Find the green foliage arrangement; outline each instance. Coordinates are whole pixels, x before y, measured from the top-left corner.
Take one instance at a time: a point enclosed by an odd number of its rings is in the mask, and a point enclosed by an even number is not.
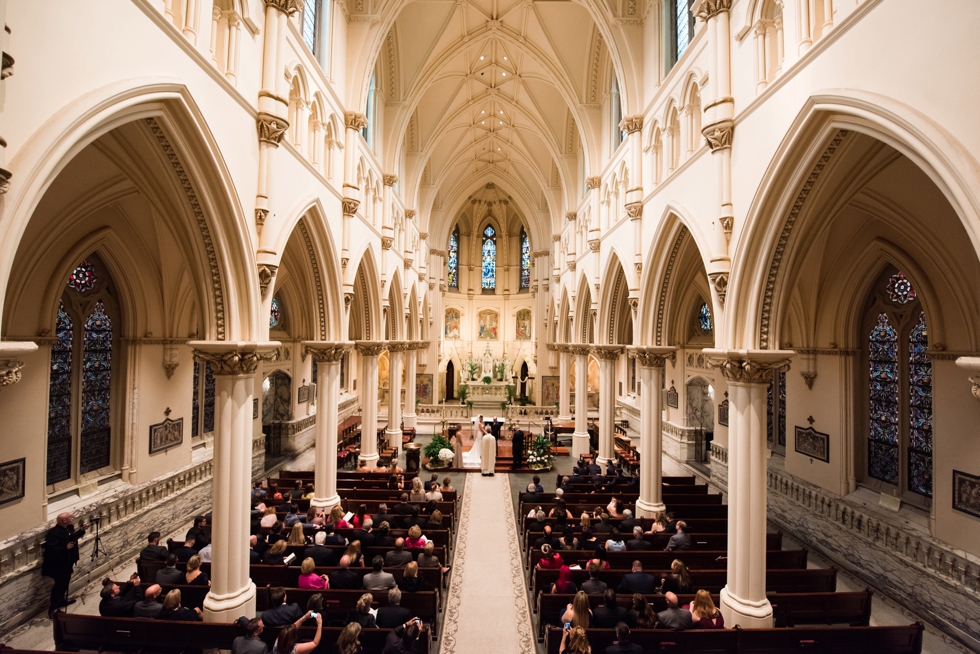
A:
[[[423,449],[423,453],[428,460],[437,462],[440,450],[447,449],[454,452],[453,446],[450,441],[441,435],[435,435],[432,439]]]

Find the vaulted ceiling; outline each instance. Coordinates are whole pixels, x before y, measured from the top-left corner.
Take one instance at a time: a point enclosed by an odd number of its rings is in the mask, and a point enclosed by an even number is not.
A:
[[[598,146],[602,122],[601,109],[610,83],[611,67],[607,47],[586,7],[566,0],[417,0],[402,8],[384,39],[375,68],[384,100],[384,152],[392,167],[404,157],[404,178],[400,186],[407,202],[429,218],[428,230],[438,237],[448,232],[458,212],[490,181],[511,197],[513,208],[523,213],[540,239],[549,237],[564,209],[574,206],[582,195],[582,174]]]

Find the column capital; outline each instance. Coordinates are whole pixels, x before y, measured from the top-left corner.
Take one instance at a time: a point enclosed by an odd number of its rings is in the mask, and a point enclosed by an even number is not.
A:
[[[667,346],[639,346],[628,348],[630,355],[636,357],[641,367],[656,368],[663,368],[667,360],[675,361],[677,347]]]
[[[358,112],[349,111],[345,113],[345,125],[347,129],[358,131],[368,126],[368,122],[366,116]]]
[[[597,176],[593,176],[586,179],[586,186],[591,190],[599,188],[601,184],[601,177]]]
[[[415,341],[389,341],[386,343],[389,353],[400,353],[415,349]]]
[[[411,220],[412,220],[416,217],[417,213],[418,212],[414,209],[405,209],[405,215],[406,219]]]
[[[643,210],[643,202],[633,202],[625,205],[625,209],[628,217],[632,220],[637,220],[642,218]]]
[[[622,119],[619,125],[620,129],[628,134],[632,134],[641,131],[644,123],[644,117],[641,115],[634,115],[632,116],[627,116]]]
[[[590,353],[590,351],[593,346],[589,344],[565,344],[565,350],[571,354],[577,356],[582,356],[587,357]]]
[[[350,217],[355,215],[359,206],[360,202],[359,200],[352,198],[342,198],[342,211],[344,216]]]
[[[770,381],[774,373],[787,371],[790,367],[790,360],[797,352],[790,350],[745,350],[723,349],[704,349],[709,367],[718,369],[729,383],[765,384]]]
[[[575,221],[577,218],[577,213],[575,212],[566,212],[565,216],[566,220],[571,221]],[[554,235],[557,236],[560,240],[560,235]]]
[[[339,361],[354,348],[354,342],[350,341],[328,342],[330,341],[302,341],[303,348],[302,355],[304,359],[311,354],[316,362],[335,362]]]
[[[732,120],[724,120],[708,125],[702,129],[702,133],[706,140],[712,152],[724,149],[730,148],[732,144],[734,125]]]
[[[955,362],[957,366],[975,373],[980,373],[980,357],[958,357]],[[971,393],[975,398],[980,399],[980,375],[968,378],[971,384]]]
[[[257,128],[259,141],[268,143],[276,147],[278,147],[289,126],[289,122],[285,119],[276,115],[264,112],[260,112],[256,119]]]
[[[265,5],[268,7],[273,8],[289,16],[292,16],[300,10],[301,4],[298,0],[265,0]]]
[[[36,343],[28,341],[8,342],[0,343],[0,389],[18,383],[21,379],[21,371],[26,364],[18,359],[19,357],[35,352],[38,348]]]
[[[187,344],[193,349],[195,358],[206,362],[211,365],[215,375],[221,376],[246,375],[252,375],[257,371],[260,362],[277,360],[278,355],[277,350],[282,344],[277,341],[258,342],[254,341],[191,341]]]
[[[361,340],[359,341],[355,341],[355,348],[358,353],[364,356],[369,356],[378,357],[386,348],[387,343],[378,341],[369,341]]]
[[[590,347],[590,353],[602,362],[604,360],[613,361],[617,360],[624,351],[624,346],[620,345],[611,344],[609,345],[598,345]]]
[[[398,177],[393,174],[384,174],[383,177],[383,184],[387,187],[391,187],[398,182]]]
[[[729,11],[733,0],[696,0],[691,9],[693,15],[698,18],[706,22],[711,18],[720,13]]]

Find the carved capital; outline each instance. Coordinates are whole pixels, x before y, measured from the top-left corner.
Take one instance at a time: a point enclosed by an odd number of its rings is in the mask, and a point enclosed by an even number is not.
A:
[[[587,188],[591,190],[598,189],[601,184],[601,178],[598,176],[594,176],[586,178],[586,184]]]
[[[261,294],[264,299],[275,277],[278,267],[270,264],[258,264],[258,274]]]
[[[720,13],[729,11],[733,0],[696,0],[691,10],[694,16],[706,22],[711,18]]]
[[[724,232],[727,236],[731,235],[733,224],[733,217],[731,216],[719,217]]]
[[[404,268],[407,270],[411,268],[414,263],[414,260],[410,258],[405,258],[404,261]]]
[[[630,355],[635,356],[640,365],[644,367],[659,368],[663,368],[667,360],[674,361],[676,356],[676,348],[659,346],[652,346],[648,347],[635,347],[629,348]]]
[[[429,234],[428,232],[419,232],[419,237],[421,241],[427,241]]]
[[[638,261],[634,262],[634,265],[637,275],[640,275],[642,271],[642,262]]]
[[[631,220],[636,220],[642,218],[643,210],[643,206],[642,202],[634,202],[625,205],[625,209],[628,216]]]
[[[288,121],[281,117],[264,112],[260,112],[256,120],[258,135],[260,142],[266,142],[278,147],[289,125]]]
[[[565,216],[566,220],[571,221],[575,221],[577,218],[577,213],[575,212],[566,212]],[[554,235],[557,236],[556,240],[560,239],[560,235]]]
[[[21,371],[25,365],[22,361],[12,360],[8,360],[0,361],[0,389],[18,383],[21,379]]]
[[[600,249],[601,241],[598,239],[593,239],[588,241],[588,245],[590,249],[593,253],[597,253]]]
[[[369,124],[365,115],[357,112],[350,111],[345,113],[345,125],[347,129],[358,131],[366,127]]]
[[[574,260],[569,260],[568,263],[568,268],[569,270],[574,272],[576,269],[576,261]]]
[[[731,121],[723,121],[709,125],[702,129],[702,133],[706,140],[712,152],[731,147],[733,136],[734,126]]]
[[[355,215],[359,206],[360,202],[359,200],[352,198],[342,198],[342,211],[344,216],[350,217]]]
[[[415,209],[406,209],[405,212],[405,217],[410,220],[414,219],[416,217],[417,213]]]
[[[771,380],[774,373],[788,371],[790,367],[790,359],[797,353],[786,350],[736,350],[704,349],[709,368],[718,369],[728,382],[755,384],[766,384]]]
[[[803,371],[800,373],[803,378],[806,385],[807,385],[808,389],[812,389],[815,380],[817,376],[816,372]]]
[[[353,293],[344,293],[344,305],[345,311],[349,311],[353,298]]]
[[[553,242],[558,243],[561,239],[561,235],[559,234],[553,234],[552,237]]]
[[[624,350],[623,346],[619,345],[599,345],[590,348],[590,352],[597,360],[609,360],[613,361],[617,360]]]
[[[392,237],[381,237],[381,246],[383,250],[390,250],[393,244],[394,238]]]
[[[265,0],[266,6],[274,8],[288,16],[292,16],[300,10],[301,6],[301,0]]]
[[[644,120],[642,115],[626,116],[622,119],[619,125],[620,130],[630,134],[641,131],[643,126]]]
[[[386,343],[374,341],[356,341],[355,346],[356,350],[360,355],[370,357],[378,357],[386,348]]]
[[[627,298],[627,302],[630,307],[633,314],[635,316],[638,310],[638,298]]]
[[[302,344],[303,348],[302,353],[304,359],[311,354],[316,362],[338,362],[349,352],[354,348],[354,342],[327,342],[305,341]]]
[[[383,177],[383,182],[384,186],[391,187],[398,182],[398,178],[395,174],[384,174]]]
[[[212,341],[192,341],[188,344],[193,348],[195,360],[210,363],[215,375],[223,376],[240,375],[253,375],[258,369],[259,364],[264,361],[276,361],[278,356],[277,349],[282,344],[278,342],[268,342],[262,343],[252,342]]]
[[[729,272],[715,272],[708,275],[711,283],[717,294],[722,305],[724,305],[727,292],[727,287],[729,276]]]

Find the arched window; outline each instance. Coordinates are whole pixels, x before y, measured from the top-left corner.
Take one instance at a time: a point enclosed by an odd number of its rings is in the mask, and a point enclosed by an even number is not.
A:
[[[612,85],[610,93],[610,101],[611,123],[612,146],[611,150],[615,151],[624,140],[626,136],[625,132],[621,130],[620,126],[623,116],[618,80],[613,70],[612,79]]]
[[[667,72],[673,67],[686,50],[694,35],[695,27],[695,21],[691,9],[691,0],[671,0],[664,4],[667,14],[665,25],[670,26],[670,33],[667,42],[669,46],[667,61],[668,65]]]
[[[306,0],[303,11],[302,30],[302,37],[304,42],[313,54],[318,54],[319,17],[321,4],[321,0]]]
[[[459,227],[456,225],[449,239],[447,251],[447,274],[448,286],[453,289],[459,290]]]
[[[920,504],[927,504],[932,495],[932,376],[931,361],[928,356],[928,334],[926,318],[912,283],[901,271],[891,269],[883,274],[876,283],[865,324],[868,400],[866,466],[866,483],[876,488],[895,491],[905,499]]]
[[[194,361],[193,374],[193,387],[191,437],[197,438],[214,431],[215,387],[215,378],[210,363]],[[201,375],[202,365],[204,372],[203,389],[201,382]],[[203,413],[200,411],[203,405]]]
[[[483,232],[482,259],[482,289],[486,292],[491,292],[495,291],[496,279],[496,236],[495,231],[492,226],[488,225]]]
[[[521,256],[520,265],[520,289],[525,290],[530,289],[531,271],[531,251],[529,238],[524,227],[522,227],[520,235]]]
[[[373,138],[376,116],[376,73],[372,75],[369,85],[365,114],[366,120],[366,125],[362,128],[361,133],[368,145],[373,147]]]
[[[93,254],[79,264],[68,277],[59,305],[55,323],[55,340],[51,349],[51,372],[49,380],[49,398],[46,471],[48,486],[61,485],[57,490],[80,481],[82,476],[103,471],[112,464],[112,371],[114,335],[113,310],[115,306],[107,271],[98,256]]]
[[[696,327],[702,334],[709,335],[713,333],[713,321],[710,307],[706,302],[702,302],[697,312],[697,323]]]
[[[273,297],[271,302],[269,326],[271,330],[278,327],[282,324],[282,311],[280,303],[277,297]]]
[[[785,455],[786,437],[786,372],[779,372],[774,374],[767,388],[767,441],[770,450]]]

